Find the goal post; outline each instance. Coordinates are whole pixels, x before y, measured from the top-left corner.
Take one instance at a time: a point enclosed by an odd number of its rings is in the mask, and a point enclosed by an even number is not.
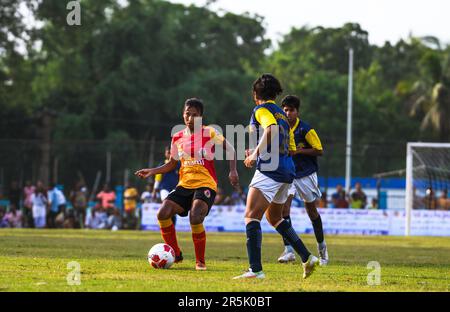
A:
[[[450,186],[450,143],[429,143],[421,142],[413,143],[407,143],[406,154],[406,179],[405,202],[405,236],[411,235],[411,222],[413,209],[423,209],[432,207],[437,203],[425,202],[422,204],[416,198],[423,194],[431,199],[436,196],[436,192],[448,191]],[[422,194],[416,194],[416,191],[422,192]]]

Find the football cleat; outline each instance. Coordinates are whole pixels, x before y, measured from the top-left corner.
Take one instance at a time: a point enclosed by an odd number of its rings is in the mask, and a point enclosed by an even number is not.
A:
[[[263,271],[256,272],[252,272],[252,270],[250,269],[241,275],[235,277],[232,279],[236,279],[253,278],[261,279],[265,278],[265,273],[264,275]]]
[[[318,250],[320,262],[320,266],[325,266],[328,264],[329,260],[327,249],[325,242],[323,243],[321,248],[318,244]]]
[[[296,260],[295,254],[292,252],[288,252],[284,251],[278,259],[279,264],[280,263],[284,263],[293,262]]]
[[[311,275],[315,269],[318,264],[319,266],[319,259],[313,255],[310,255],[307,261],[308,262],[306,262],[302,264],[304,272],[303,274],[303,278],[305,279]]]
[[[175,260],[174,263],[182,263],[183,259],[182,252],[179,252],[181,253],[177,256],[175,256]]]
[[[205,271],[207,269],[205,263],[199,262],[197,262],[196,265],[196,270],[201,271]]]

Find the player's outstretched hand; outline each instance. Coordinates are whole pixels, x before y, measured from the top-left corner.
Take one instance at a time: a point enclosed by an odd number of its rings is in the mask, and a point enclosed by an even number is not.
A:
[[[236,189],[238,188],[239,184],[239,178],[237,170],[231,170],[229,174],[229,180],[232,186]]]
[[[136,170],[135,175],[143,179],[145,179],[153,175],[154,175],[153,170],[154,169],[142,169],[137,171]]]

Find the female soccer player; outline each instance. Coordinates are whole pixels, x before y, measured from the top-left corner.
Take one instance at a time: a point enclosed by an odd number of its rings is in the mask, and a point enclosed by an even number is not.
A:
[[[282,92],[282,88],[278,80],[270,74],[264,74],[253,83],[253,98],[256,105],[253,111],[250,123],[255,129],[257,134],[263,131],[262,137],[257,138],[258,145],[247,157],[244,162],[246,167],[251,168],[256,164],[257,169],[251,182],[247,200],[245,217],[247,240],[247,249],[250,266],[250,270],[234,279],[245,278],[265,278],[262,268],[261,257],[262,234],[260,222],[264,214],[271,225],[275,227],[278,232],[289,241],[291,245],[301,257],[304,271],[303,278],[307,278],[313,271],[318,262],[318,258],[311,255],[290,224],[281,217],[284,204],[288,196],[288,190],[295,177],[295,167],[290,152],[295,150],[295,144],[293,138],[290,134],[290,127],[286,116],[282,109],[275,104],[275,100]],[[272,144],[278,134],[279,146]]]
[[[239,181],[236,164],[235,150],[226,139],[211,127],[204,126],[201,121],[203,114],[203,103],[199,98],[187,99],[184,105],[183,116],[186,128],[174,134],[172,138],[171,149],[171,155],[169,161],[160,167],[140,170],[134,173],[141,178],[147,178],[153,175],[168,173],[175,169],[179,159],[181,163],[179,174],[179,182],[176,188],[167,196],[157,214],[162,236],[166,244],[170,245],[175,251],[176,258],[175,263],[183,260],[182,253],[178,245],[175,228],[172,222],[172,217],[177,214],[183,217],[189,215],[196,257],[196,270],[206,270],[205,259],[206,235],[203,223],[204,219],[208,214],[214,201],[217,189],[217,181],[213,159],[215,154],[215,144],[222,144],[230,160],[230,167],[229,180],[234,187],[238,187]]]
[[[300,98],[293,95],[288,95],[282,101],[281,105],[288,119],[297,149],[294,153],[293,159],[296,169],[296,176],[289,191],[289,196],[284,206],[283,213],[283,218],[291,224],[290,211],[292,200],[296,192],[299,194],[305,203],[305,208],[312,223],[318,246],[318,250],[321,266],[327,265],[329,260],[328,256],[327,247],[325,242],[321,217],[316,207],[315,201],[320,199],[322,195],[318,183],[317,175],[318,167],[317,157],[323,155],[323,150],[321,142],[315,130],[303,120],[299,119]],[[287,240],[283,238],[285,249],[283,253],[277,260],[282,263],[295,261],[295,255],[292,248]]]

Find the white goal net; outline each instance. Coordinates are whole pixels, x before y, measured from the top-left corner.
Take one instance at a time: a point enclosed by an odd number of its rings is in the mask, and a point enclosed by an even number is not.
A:
[[[412,211],[416,209],[439,210],[449,210],[450,201],[448,198],[448,192],[450,189],[450,143],[407,143],[406,171],[406,214],[405,235],[411,235],[411,221]]]

